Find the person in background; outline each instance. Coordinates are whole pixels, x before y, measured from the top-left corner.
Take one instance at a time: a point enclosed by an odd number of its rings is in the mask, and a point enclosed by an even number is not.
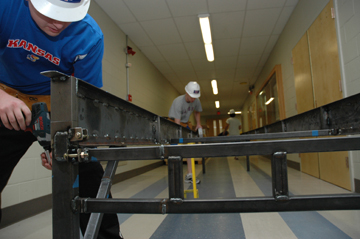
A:
[[[188,124],[189,119],[192,113],[194,112],[196,122],[196,126],[195,131],[202,129],[200,118],[200,112],[202,112],[202,108],[201,103],[199,99],[200,95],[200,85],[194,81],[190,81],[185,88],[186,94],[177,97],[173,102],[169,111],[169,118],[174,119],[175,123],[185,125],[183,124]],[[192,173],[192,169],[191,158],[187,158],[187,174],[185,177],[185,183],[192,183],[193,177]],[[195,177],[197,185],[201,181]],[[186,127],[190,128],[189,126]]]
[[[101,29],[92,17],[87,14],[91,0],[0,0],[0,118],[3,125],[0,129],[0,193],[4,189],[16,165],[36,139],[32,132],[25,132],[26,127],[31,123],[31,102],[26,102],[14,97],[12,93],[21,94],[46,100],[49,107],[50,101],[50,78],[40,75],[41,71],[53,70],[72,75],[98,87],[102,87],[102,60],[104,49],[104,38]],[[104,172],[100,163],[79,164],[79,191],[80,197],[90,197],[95,198]],[[98,237],[100,239],[122,239],[118,219],[116,214],[104,214]],[[81,231],[85,233],[90,214],[80,214],[80,221]],[[42,165],[48,169],[52,168],[51,163],[47,163],[44,152],[41,156]]]
[[[226,121],[226,125],[224,131],[224,132],[228,131],[230,133],[227,135],[232,136],[240,135],[241,123],[236,117],[235,119],[235,111],[234,109],[230,109],[230,116]],[[238,160],[238,157],[235,156],[235,159]]]

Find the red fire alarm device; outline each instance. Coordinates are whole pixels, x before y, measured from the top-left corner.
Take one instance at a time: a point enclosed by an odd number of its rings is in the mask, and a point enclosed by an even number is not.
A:
[[[128,94],[128,101],[131,102],[132,102],[132,95],[130,94]]]
[[[217,115],[220,115],[221,114],[220,111],[217,111]]]

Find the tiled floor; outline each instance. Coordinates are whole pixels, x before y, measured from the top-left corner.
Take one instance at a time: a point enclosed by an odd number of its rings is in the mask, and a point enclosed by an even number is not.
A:
[[[125,239],[144,239],[149,238],[153,239],[208,238],[222,238],[226,239],[239,238],[255,239],[266,238],[286,239],[291,238],[307,239],[312,238],[337,238],[360,238],[360,211],[311,211],[309,212],[252,213],[206,214],[170,214],[166,215],[154,214],[119,214],[119,220],[121,224],[121,229]],[[196,165],[197,176],[203,181],[198,186],[200,198],[221,198],[267,196],[271,196],[271,176],[269,160],[252,159],[250,172],[246,171],[245,157],[240,157],[240,160],[235,160],[232,156],[227,158],[214,158],[206,161],[206,174],[201,173],[202,165]],[[136,177],[117,184],[112,187],[113,198],[168,198],[167,181],[167,167],[163,166]],[[47,211],[38,215],[0,230],[0,239],[48,239],[52,237],[52,226],[51,211]],[[351,193],[348,191],[323,181],[289,168],[288,173],[290,194],[295,195]],[[185,184],[186,188],[191,185]]]

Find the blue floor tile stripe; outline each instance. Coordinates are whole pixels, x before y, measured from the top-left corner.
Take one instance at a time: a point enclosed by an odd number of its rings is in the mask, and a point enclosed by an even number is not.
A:
[[[307,239],[311,238],[324,239],[345,239],[350,238],[349,236],[329,221],[316,211],[307,211],[303,212],[280,212],[279,214],[287,224],[296,236],[300,239]],[[271,176],[253,164],[251,164],[251,169],[249,174],[262,192],[267,196],[272,196],[272,191]],[[241,160],[241,163],[244,168],[246,168],[246,164],[245,160]],[[293,195],[290,191],[289,195]]]
[[[245,238],[244,230],[242,226],[241,218],[238,213],[230,213],[228,214],[169,214],[151,237],[151,239],[164,239],[203,238],[215,238],[240,239]],[[235,194],[231,176],[228,163],[226,158],[217,158],[215,159],[210,159],[206,165],[206,174],[200,174],[201,184],[198,185],[199,193],[199,198],[218,198],[222,197],[227,198],[234,198]]]

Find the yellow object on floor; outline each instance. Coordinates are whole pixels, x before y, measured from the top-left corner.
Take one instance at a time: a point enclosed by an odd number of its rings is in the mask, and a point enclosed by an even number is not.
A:
[[[185,190],[184,191],[184,196],[185,200],[187,197],[187,193],[189,193],[193,192],[194,198],[198,198],[199,196],[199,195],[196,182],[195,165],[194,158],[191,158],[192,170],[192,177],[193,189]]]

